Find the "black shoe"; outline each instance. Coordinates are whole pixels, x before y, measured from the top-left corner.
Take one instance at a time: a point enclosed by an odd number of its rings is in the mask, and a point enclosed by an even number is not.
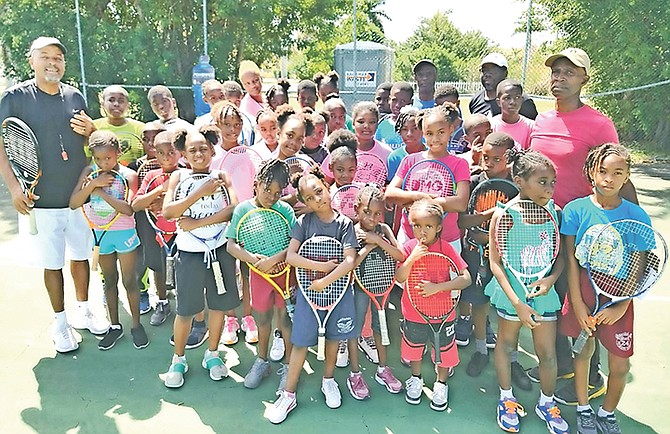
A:
[[[205,321],[199,322],[194,320],[192,324],[191,330],[185,348],[188,349],[193,349],[198,347],[203,344],[208,337],[208,330],[207,325]]]
[[[569,379],[574,377],[574,373],[571,368],[566,369],[559,367],[557,374],[557,379]],[[536,366],[527,371],[527,375],[532,382],[538,383],[540,382],[539,371],[539,366]]]
[[[475,377],[479,376],[489,362],[489,354],[483,354],[476,350],[473,354],[468,364],[466,369],[466,373],[468,376]]]
[[[494,349],[496,345],[497,339],[497,337],[490,325],[490,322],[487,316],[486,329],[486,347],[489,349]]]
[[[555,392],[555,400],[560,403],[565,405],[576,406],[578,403],[575,388],[575,383],[573,378],[562,387]],[[588,392],[588,399],[590,400],[598,397],[606,393],[606,388],[603,377],[598,372],[598,377],[589,381]]]
[[[115,344],[123,335],[123,328],[120,324],[118,325],[111,325],[110,327],[103,337],[98,343],[98,348],[101,350],[108,350],[112,348]]]
[[[532,388],[532,383],[525,370],[520,363],[517,361],[511,363],[511,373],[512,383],[519,388],[526,391],[530,391]]]
[[[136,349],[142,349],[148,346],[150,342],[145,330],[141,324],[136,328],[131,329],[131,333],[133,340],[133,344]]]
[[[473,330],[473,327],[471,315],[463,316],[461,315],[457,320],[455,327],[455,341],[458,346],[466,346],[469,344],[471,335]]]

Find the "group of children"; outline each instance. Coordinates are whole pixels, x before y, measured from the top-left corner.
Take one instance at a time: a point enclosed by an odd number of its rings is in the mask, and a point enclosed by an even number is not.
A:
[[[358,102],[351,113],[352,131],[346,130],[347,108],[338,97],[320,90],[337,78],[331,75],[320,77],[319,86],[304,85],[300,92],[314,92],[314,98],[300,97],[310,107],[299,111],[287,105],[270,105],[258,111],[253,121],[238,108],[241,90],[218,82],[203,85],[205,101],[212,105],[211,114],[197,128],[178,118],[174,100],[166,87],[156,86],[149,92],[149,100],[159,120],[146,125],[141,132],[146,158],[155,158],[160,167],[145,177],[138,187],[137,176],[124,166],[118,139],[101,125],[88,141],[95,168],[118,171],[127,179],[132,193],[127,203],[112,201],[100,191],[104,184],[86,177],[94,168],[87,168],[72,196],[71,208],[82,206],[90,195],[99,195],[124,215],[101,242],[101,261],[111,325],[99,348],[110,349],[123,334],[118,318],[116,260],[120,263],[133,319],[133,342],[138,349],[150,343],[140,323],[135,250],[140,240],[144,247],[143,264],[152,269],[159,299],[151,325],[159,325],[171,313],[166,295],[165,254],[152,233],[140,233],[138,238],[131,216],[149,207],[177,221],[175,262],[176,315],[173,335],[174,351],[164,382],[167,387],[182,387],[188,368],[185,351],[197,324],[202,328],[206,308],[209,344],[201,363],[213,380],[220,380],[229,375],[218,351],[219,343],[235,344],[238,330],[235,309],[244,302],[247,342],[257,342],[257,357],[244,379],[244,387],[256,388],[270,373],[273,319],[285,342],[276,399],[265,415],[272,423],[281,423],[297,405],[296,391],[309,348],[317,343],[317,320],[300,290],[294,289],[295,311],[291,322],[283,299],[271,284],[245,264],[270,271],[284,260],[292,267],[313,269],[327,274],[313,285],[315,289],[351,272],[373,247],[379,247],[397,261],[396,282],[402,288],[411,272],[413,262],[432,251],[450,257],[459,271],[449,283],[425,289],[427,297],[432,291],[462,291],[462,303],[471,304],[473,314],[476,351],[468,365],[468,375],[478,375],[488,362],[486,328],[491,304],[498,315],[498,343],[495,345],[495,367],[500,387],[496,416],[499,427],[508,432],[519,432],[519,417],[525,415],[512,390],[511,374],[520,327],[531,328],[539,365],[541,390],[535,411],[553,434],[570,432],[553,398],[557,374],[554,340],[558,320],[562,315],[561,330],[572,337],[588,327],[610,351],[610,378],[604,404],[596,414],[587,403],[588,359],[595,341],[590,339],[586,350],[574,358],[578,401],[578,432],[593,433],[615,423],[613,412],[624,389],[630,351],[616,350],[613,334],[632,329],[632,304],[613,305],[596,331],[588,320],[590,285],[584,283],[584,271],[573,257],[587,226],[625,217],[650,222],[643,210],[618,196],[630,173],[630,157],[622,145],[606,144],[592,149],[584,170],[594,187],[592,196],[570,202],[562,212],[551,201],[556,173],[551,161],[537,152],[527,151],[532,122],[518,115],[522,90],[519,82],[505,80],[497,88],[502,114],[492,119],[477,114],[461,120],[457,90],[440,87],[435,94],[441,99],[435,108],[418,111],[408,105],[412,99],[412,87],[400,82],[382,90],[377,102]],[[495,178],[508,179],[519,187],[519,197],[547,208],[560,222],[561,234],[565,235],[559,258],[550,274],[540,282],[533,308],[527,304],[524,289],[514,285],[494,248],[492,239],[470,230],[488,219],[492,228],[503,211],[499,205],[481,214],[467,214],[469,194],[478,183]],[[377,366],[373,379],[394,395],[403,391],[380,340],[379,319],[366,294],[352,284],[326,323],[326,360],[323,369],[322,389],[327,407],[336,408],[342,404],[340,389],[333,376],[343,341],[347,343],[350,372],[345,383],[355,400],[370,398],[370,390],[361,371],[357,350],[367,317],[370,317]],[[401,297],[401,342],[391,342],[399,346],[403,363],[408,364],[412,375],[404,382],[405,400],[410,404],[420,404],[425,383],[420,368],[432,331],[411,304],[404,290]],[[291,227],[290,242],[285,251],[267,258],[246,251],[236,236],[237,223],[254,208],[270,208],[282,214]],[[388,165],[388,185],[362,184],[355,201],[353,221],[331,206],[331,196],[340,187],[353,183],[359,154],[373,153]],[[420,160],[440,160],[455,174],[456,195],[444,198],[402,188],[404,176]],[[455,312],[438,341],[441,360],[432,389],[431,409],[442,411],[448,407],[448,379],[459,360],[454,331]],[[251,146],[264,160],[251,185],[235,185],[236,174],[218,170],[226,153],[236,146]],[[203,247],[189,241],[188,232],[200,226],[227,221],[227,230],[211,247],[221,265],[226,293],[220,294],[210,264],[202,260]],[[318,234],[336,238],[345,249],[342,263],[316,263],[299,254],[302,242]],[[229,204],[201,221],[184,215],[192,203],[224,186],[232,199]],[[117,86],[103,91],[103,104],[109,125],[123,124],[124,110],[112,107],[126,92]],[[175,200],[177,184],[191,173],[209,174],[209,180],[186,197]],[[565,266],[570,294],[564,306],[553,287]],[[311,169],[292,174],[286,161],[297,155],[310,162]],[[160,187],[148,191],[149,179],[162,174],[170,179]],[[287,95],[284,85],[273,86],[268,101]],[[380,111],[388,94],[390,111],[381,118]],[[319,93],[325,101],[321,111],[313,111]],[[244,133],[245,121],[254,125],[254,134]],[[236,263],[243,282],[238,290]],[[285,195],[290,183],[296,194]]]

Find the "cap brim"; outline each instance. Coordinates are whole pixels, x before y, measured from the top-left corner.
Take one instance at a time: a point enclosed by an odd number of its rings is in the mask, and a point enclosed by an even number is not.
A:
[[[547,58],[545,62],[545,66],[550,67],[552,66],[555,61],[561,58],[565,58],[567,59],[576,66],[585,69],[588,73],[588,71],[587,67],[583,65],[579,62],[572,58],[564,54],[556,54]]]

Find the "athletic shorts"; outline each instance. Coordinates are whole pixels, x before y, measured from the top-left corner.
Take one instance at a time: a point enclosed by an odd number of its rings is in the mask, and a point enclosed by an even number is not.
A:
[[[356,316],[355,319],[355,333],[356,337],[361,337],[368,309],[371,309],[371,328],[376,333],[380,333],[379,316],[376,305],[372,304],[369,296],[362,290],[355,286],[354,287],[354,295]]]
[[[346,292],[341,300],[334,308],[326,324],[326,339],[331,340],[346,340],[355,338],[355,312],[353,292],[351,286]],[[316,345],[318,340],[318,324],[315,316],[310,306],[299,289],[296,293],[296,301],[291,338],[292,344],[299,347],[307,347]],[[327,312],[323,311],[317,311],[322,319],[325,317]]]
[[[240,301],[235,274],[235,260],[227,251],[225,244],[215,250],[220,264],[226,293],[221,295],[218,294],[213,270],[204,263],[204,252],[194,252],[178,251],[175,260],[175,278],[177,314],[181,316],[191,316],[205,309],[205,298],[208,308],[212,310],[223,311],[235,309],[240,305]]]
[[[544,322],[557,321],[558,317],[558,312],[548,312],[543,315],[534,317],[535,322]],[[501,318],[510,321],[521,322],[517,315],[512,315],[505,311],[501,309],[496,309],[496,314]]]
[[[162,257],[161,253],[162,249],[156,239],[156,234],[153,228],[148,221],[145,212],[139,212],[135,213],[136,229],[141,242],[141,251],[138,249],[138,268],[144,269],[148,268],[154,271],[160,272],[164,270],[164,259],[161,264]]]
[[[252,309],[260,313],[270,311],[274,307],[281,309],[286,307],[283,297],[266,279],[253,270],[250,270],[250,283],[251,303]],[[281,288],[286,285],[286,274],[271,279]],[[294,280],[292,270],[289,277],[289,288]],[[246,270],[249,270],[248,265]]]
[[[597,326],[594,335],[603,345],[609,352],[619,357],[628,358],[633,355],[633,331],[634,313],[633,302],[631,302],[623,316],[615,324],[609,325],[602,324]],[[568,298],[566,296],[562,311],[562,315],[559,322],[559,329],[563,335],[575,338],[580,335],[581,329],[572,309]],[[580,269],[580,284],[581,296],[591,313],[595,303],[595,294],[590,283],[587,273],[584,269]],[[601,305],[609,300],[605,296],[601,300]]]
[[[470,303],[474,305],[483,305],[490,302],[490,298],[484,294],[484,289],[491,279],[492,274],[488,260],[488,250],[485,246],[483,249],[485,256],[483,265],[479,246],[473,245],[465,239],[463,242],[463,249],[461,255],[468,266],[468,270],[472,278],[472,284],[462,291],[460,301],[462,303]]]
[[[129,229],[119,230],[109,230],[103,236],[103,231],[95,229],[96,238],[100,241],[100,255],[106,255],[114,253],[118,253],[122,254],[131,252],[137,248],[140,244],[139,236],[134,228]]]
[[[404,360],[413,361],[418,361],[422,360],[424,351],[426,344],[430,343],[431,347],[431,358],[434,362],[435,358],[434,339],[434,334],[430,325],[425,323],[420,323],[404,320],[401,327],[402,342],[401,343],[401,356]],[[455,332],[454,327],[455,321],[448,321],[441,330],[439,344],[440,348],[441,362],[439,367],[445,368],[454,367],[459,364],[458,352],[455,340]]]
[[[38,233],[30,238],[34,243],[38,266],[50,270],[58,270],[64,268],[66,255],[69,259],[76,261],[83,261],[91,258],[92,246],[92,235],[81,209],[72,210],[68,208],[53,209],[39,208],[32,209],[35,217]]]

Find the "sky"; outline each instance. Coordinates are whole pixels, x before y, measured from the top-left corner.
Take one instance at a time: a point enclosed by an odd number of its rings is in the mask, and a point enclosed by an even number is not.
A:
[[[385,35],[394,41],[402,42],[412,35],[422,19],[430,17],[439,11],[445,12],[451,10],[450,18],[453,24],[462,31],[479,30],[487,37],[504,48],[517,48],[525,46],[525,34],[514,35],[514,29],[519,18],[528,5],[528,1],[508,0],[387,0],[382,9],[391,18],[391,22],[384,21]],[[539,35],[533,34],[534,42],[539,42]]]

